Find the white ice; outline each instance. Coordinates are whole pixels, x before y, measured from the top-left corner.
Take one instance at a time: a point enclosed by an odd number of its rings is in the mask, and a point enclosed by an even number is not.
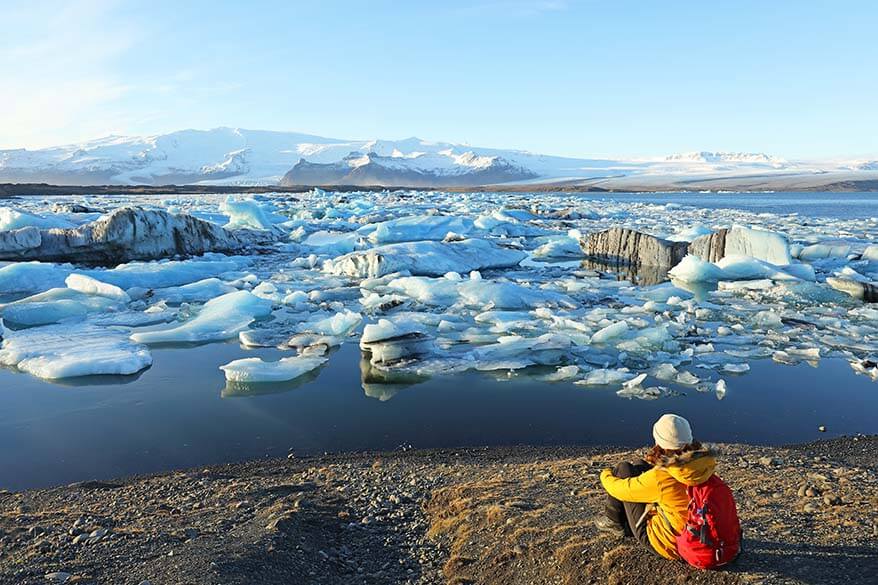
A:
[[[259,358],[247,358],[235,360],[220,367],[228,381],[253,383],[278,382],[293,380],[319,367],[327,362],[327,358],[319,356],[306,356],[296,355],[271,362],[267,362]]]
[[[464,273],[491,268],[509,268],[517,265],[527,256],[524,252],[502,247],[481,238],[453,242],[421,241],[384,245],[363,251],[356,251],[327,262],[323,268],[332,274],[363,278],[374,278],[398,272],[407,272],[413,275],[440,276],[450,272]]]
[[[271,302],[257,297],[248,291],[236,291],[213,299],[205,304],[196,316],[180,325],[164,329],[137,332],[130,336],[134,342],[153,344],[158,343],[199,342],[217,341],[234,338],[255,320],[270,315],[272,306]]]
[[[26,227],[34,227],[42,229],[59,228],[68,228],[75,227],[74,224],[58,214],[39,215],[26,212],[16,209],[8,207],[0,207],[0,231],[9,231],[19,229]]]
[[[88,325],[79,325],[72,327],[65,325],[50,325],[16,331],[5,330],[0,348],[0,365],[16,366],[20,370],[41,378],[57,379],[91,375],[126,375],[133,374],[151,365],[152,358],[147,347],[128,341],[128,329],[99,327]]]

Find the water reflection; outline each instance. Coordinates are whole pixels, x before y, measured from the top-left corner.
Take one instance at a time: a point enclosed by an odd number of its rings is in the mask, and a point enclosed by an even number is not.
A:
[[[19,370],[14,366],[7,369],[19,375],[57,386],[73,388],[82,388],[124,385],[131,384],[138,381],[151,367],[145,368],[133,374],[129,375],[106,374],[82,376],[66,378],[51,379],[37,378]]]
[[[635,285],[642,286],[650,286],[663,283],[669,280],[668,271],[667,267],[641,265],[636,265],[604,261],[592,259],[583,259],[580,264],[580,268],[587,270],[591,270],[614,276],[618,280],[628,281]]]
[[[401,390],[427,381],[430,377],[404,372],[382,370],[375,367],[370,363],[371,355],[367,352],[362,352],[360,360],[361,384],[365,395],[383,402],[391,399]]]

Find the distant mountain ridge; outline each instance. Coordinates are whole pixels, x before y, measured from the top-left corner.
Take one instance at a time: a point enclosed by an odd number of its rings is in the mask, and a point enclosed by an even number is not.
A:
[[[0,182],[75,185],[121,184],[128,185],[198,184],[203,185],[338,185],[438,188],[492,186],[593,186],[610,189],[660,190],[811,188],[827,181],[850,186],[878,179],[878,163],[870,159],[839,161],[790,161],[763,153],[697,151],[647,159],[609,159],[548,156],[518,150],[485,148],[445,142],[432,142],[413,137],[400,140],[355,140],[328,138],[309,134],[221,127],[210,130],[186,130],[151,136],[112,136],[76,144],[32,150],[20,149],[0,150]]]

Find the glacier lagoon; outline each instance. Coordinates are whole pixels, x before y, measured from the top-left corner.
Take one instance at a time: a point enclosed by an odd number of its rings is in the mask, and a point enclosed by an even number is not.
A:
[[[253,253],[157,263],[138,262],[117,268],[10,263],[0,267],[1,310],[6,324],[0,379],[0,487],[14,489],[260,457],[351,450],[473,445],[595,443],[637,445],[647,440],[638,433],[658,413],[671,409],[710,423],[704,440],[781,443],[817,438],[820,424],[831,434],[875,432],[875,368],[878,310],[827,285],[826,278],[875,278],[867,247],[878,240],[878,197],[873,194],[470,194],[429,192],[327,193],[318,190],[301,196],[140,198],[74,198],[92,213],[52,212],[59,198],[3,200],[12,228],[80,225],[114,208],[134,204],[191,215],[235,229],[270,230],[274,239]],[[616,225],[685,240],[724,226],[745,225],[782,234],[790,249],[788,266],[755,258],[697,271],[696,282],[665,282],[663,274],[639,282],[623,269],[582,259],[577,239]],[[279,382],[228,380],[220,368],[248,358],[247,367],[226,368],[261,380],[288,372],[296,378]],[[263,364],[300,355],[308,362],[280,368]],[[443,254],[441,270],[422,270],[429,255]]]

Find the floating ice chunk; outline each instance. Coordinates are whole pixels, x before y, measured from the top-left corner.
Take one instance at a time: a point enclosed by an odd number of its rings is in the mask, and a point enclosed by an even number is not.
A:
[[[260,298],[247,291],[235,291],[208,301],[194,318],[178,326],[162,330],[132,333],[131,339],[137,342],[146,343],[185,342],[200,342],[217,341],[234,338],[256,319],[267,317],[271,312],[271,302]]]
[[[229,257],[218,254],[208,254],[202,257],[179,261],[132,262],[120,265],[110,270],[98,269],[76,271],[103,282],[112,284],[126,290],[135,287],[149,289],[165,288],[183,285],[238,270],[250,263],[249,258],[239,257]]]
[[[661,386],[649,387],[645,388],[639,385],[634,385],[632,386],[626,386],[616,392],[619,397],[628,398],[635,398],[643,400],[654,400],[660,398],[668,392],[668,388]]]
[[[476,363],[476,368],[485,370],[492,369],[518,369],[532,365],[553,365],[562,361],[566,356],[571,345],[571,341],[569,337],[562,335],[548,333],[535,338],[528,338],[514,335],[500,337],[496,343],[480,347],[472,351],[470,356]]]
[[[484,281],[480,276],[464,280],[456,273],[449,273],[441,278],[413,277],[402,277],[388,283],[388,288],[405,295],[421,303],[437,306],[451,305],[459,302],[464,305],[475,307],[493,307],[499,309],[515,309],[532,308],[550,305],[576,306],[569,297],[551,291],[537,290],[509,282]]]
[[[252,199],[236,200],[231,194],[225,201],[221,203],[219,208],[221,212],[229,216],[229,221],[224,227],[227,229],[239,229],[243,228],[259,230],[268,230],[272,229],[274,223],[270,216],[270,212],[267,212],[260,203]]]
[[[878,262],[878,244],[874,244],[867,246],[861,256],[861,260],[866,260],[872,262]]]
[[[349,335],[359,326],[362,321],[362,314],[346,309],[329,317],[307,322],[300,325],[299,330],[303,332],[308,332],[337,337],[345,337]]]
[[[715,282],[723,279],[726,273],[716,265],[691,254],[684,257],[682,261],[670,270],[668,274],[672,277],[687,282]]]
[[[706,236],[699,237],[692,242],[689,249],[691,253],[710,261],[718,260],[733,255],[750,257],[776,265],[786,265],[791,263],[792,259],[787,238],[781,234],[766,230],[748,228],[740,225],[736,225],[731,228]]]
[[[664,283],[640,290],[639,296],[649,300],[663,303],[668,301],[672,297],[684,298],[688,299],[694,296],[691,292],[684,289],[671,283]]]
[[[8,322],[23,326],[33,326],[57,323],[65,320],[84,317],[89,314],[107,311],[117,306],[119,301],[115,299],[90,295],[68,288],[56,288],[0,306],[0,314]]]
[[[368,344],[373,342],[402,336],[418,332],[422,332],[417,324],[405,321],[395,322],[388,319],[379,319],[377,323],[370,323],[365,326],[360,341],[360,347],[363,348],[364,344]]]
[[[0,267],[0,294],[17,293],[26,293],[39,292],[64,286],[66,277],[72,272],[72,266],[68,264],[60,265],[33,261],[29,262],[14,263]]]
[[[128,331],[84,324],[73,328],[65,324],[40,327],[16,331],[5,330],[0,348],[0,364],[16,367],[20,370],[44,379],[56,379],[92,375],[126,375],[133,374],[151,365],[153,359],[145,346],[132,343],[128,340]]]
[[[753,324],[760,327],[769,328],[780,327],[782,324],[782,319],[777,313],[771,310],[764,310],[755,314],[751,320]]]
[[[701,224],[697,224],[679,231],[667,238],[669,241],[682,242],[680,241],[691,242],[701,236],[712,234],[712,230]]]
[[[501,247],[486,240],[475,239],[454,242],[420,241],[385,245],[364,251],[357,251],[326,262],[323,269],[333,274],[364,278],[374,278],[396,272],[407,272],[413,275],[440,276],[449,272],[463,273],[490,268],[508,268],[518,264],[527,256],[524,252]]]
[[[619,384],[631,379],[633,376],[627,368],[615,369],[604,368],[590,371],[583,379],[574,383],[581,385],[612,385]]]
[[[860,299],[869,302],[875,302],[878,298],[878,284],[874,284],[848,278],[828,277],[826,281],[833,289],[843,292],[854,298]]]
[[[692,386],[696,385],[700,383],[700,379],[692,373],[688,371],[683,371],[678,374],[674,379],[677,383],[685,385]]]
[[[817,260],[831,258],[845,258],[851,253],[851,246],[847,244],[813,244],[804,247],[798,251],[797,258],[801,260],[811,262]]]
[[[728,363],[723,366],[723,370],[727,372],[734,373],[742,373],[746,372],[750,370],[750,366],[746,363]]]
[[[663,363],[655,367],[652,372],[652,375],[657,378],[663,380],[674,380],[679,373],[677,369],[671,364],[667,363]]]
[[[648,374],[642,373],[627,381],[623,382],[623,388],[629,389],[637,387],[641,385],[643,381],[645,381]]]
[[[574,378],[579,374],[580,368],[576,365],[570,365],[557,368],[555,372],[546,375],[541,378],[543,381],[550,382],[557,382],[570,380]]]
[[[878,381],[878,358],[868,358],[860,360],[854,359],[850,363],[852,369],[859,374],[865,375],[870,377],[874,380]]]
[[[725,257],[715,264],[722,270],[722,278],[726,280],[754,280],[761,279],[784,280],[794,280],[798,279],[812,281],[816,279],[813,267],[807,264],[790,264],[782,266],[777,266],[752,257],[734,255]]]
[[[412,216],[391,220],[368,226],[364,229],[359,230],[360,234],[371,232],[368,236],[369,241],[378,244],[383,244],[429,240],[443,240],[449,232],[462,235],[470,235],[475,229],[474,221],[467,217],[426,215],[424,216]]]
[[[275,362],[266,362],[259,358],[246,358],[233,361],[220,367],[228,381],[257,383],[264,382],[280,382],[293,380],[321,366],[326,362],[328,358],[317,356],[302,356],[298,355],[280,359]]]
[[[42,216],[21,211],[13,208],[5,207],[0,207],[0,231],[10,231],[28,227],[33,227],[42,229],[61,228],[72,228],[76,226],[66,219],[58,215]]]
[[[319,231],[309,235],[303,242],[303,244],[312,248],[318,253],[332,256],[336,256],[352,252],[357,248],[360,236],[357,232],[339,232]]]
[[[549,241],[535,249],[532,255],[536,258],[578,258],[584,256],[578,240],[568,236],[563,236],[550,239]]]
[[[371,363],[375,364],[395,362],[402,359],[417,357],[432,352],[432,342],[422,331],[418,324],[404,321],[394,322],[387,319],[381,319],[376,323],[366,325],[360,342],[360,349],[371,353]]]
[[[83,274],[73,273],[66,278],[65,283],[68,288],[90,295],[105,297],[121,302],[126,303],[130,301],[129,295],[120,288],[114,285],[105,283]]]
[[[619,321],[619,322],[609,325],[597,331],[591,338],[591,343],[599,344],[603,344],[620,336],[625,334],[629,328],[627,321]]]
[[[715,385],[715,393],[718,400],[722,400],[725,396],[727,391],[727,385],[724,379],[720,378]]]

